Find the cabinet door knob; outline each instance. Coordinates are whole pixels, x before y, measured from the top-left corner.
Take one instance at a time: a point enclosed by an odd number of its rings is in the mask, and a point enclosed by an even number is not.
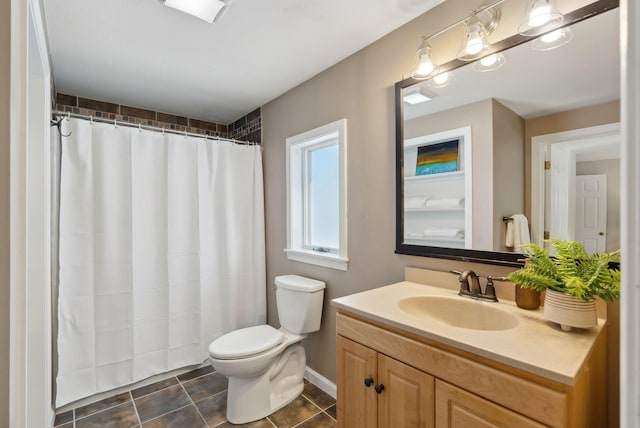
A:
[[[370,387],[374,382],[374,379],[372,377],[368,377],[364,379],[364,383],[366,387]]]
[[[379,384],[375,386],[375,389],[378,394],[380,394],[385,388],[384,384]]]

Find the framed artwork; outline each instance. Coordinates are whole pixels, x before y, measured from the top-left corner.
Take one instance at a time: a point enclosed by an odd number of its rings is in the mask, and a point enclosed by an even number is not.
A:
[[[416,163],[416,175],[427,175],[458,171],[459,165],[459,139],[446,141],[422,146],[418,147]]]

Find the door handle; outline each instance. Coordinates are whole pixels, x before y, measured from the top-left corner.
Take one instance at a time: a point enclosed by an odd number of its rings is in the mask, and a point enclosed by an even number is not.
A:
[[[600,237],[601,236],[604,236],[606,234],[603,232],[599,232]]]
[[[379,384],[375,386],[375,389],[378,394],[380,394],[385,388],[384,384]]]
[[[374,379],[372,377],[368,377],[364,379],[364,383],[366,387],[370,387],[374,382]]]

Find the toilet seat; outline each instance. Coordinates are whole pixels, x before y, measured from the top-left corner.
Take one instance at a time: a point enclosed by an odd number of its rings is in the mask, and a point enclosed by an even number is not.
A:
[[[222,360],[246,358],[269,350],[282,343],[285,339],[285,334],[269,325],[260,325],[245,328],[233,331],[217,338],[209,346],[209,353],[211,357]]]

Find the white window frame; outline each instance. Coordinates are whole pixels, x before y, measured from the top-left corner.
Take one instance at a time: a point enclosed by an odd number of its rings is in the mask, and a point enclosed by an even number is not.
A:
[[[347,235],[347,175],[346,171],[347,153],[347,119],[341,119],[328,124],[286,139],[287,215],[287,246],[285,252],[289,260],[312,264],[331,268],[346,271],[348,266]],[[305,247],[305,236],[306,230],[304,218],[308,200],[305,196],[306,163],[307,154],[313,150],[325,147],[332,141],[337,139],[338,148],[339,198],[339,248],[328,251]]]

